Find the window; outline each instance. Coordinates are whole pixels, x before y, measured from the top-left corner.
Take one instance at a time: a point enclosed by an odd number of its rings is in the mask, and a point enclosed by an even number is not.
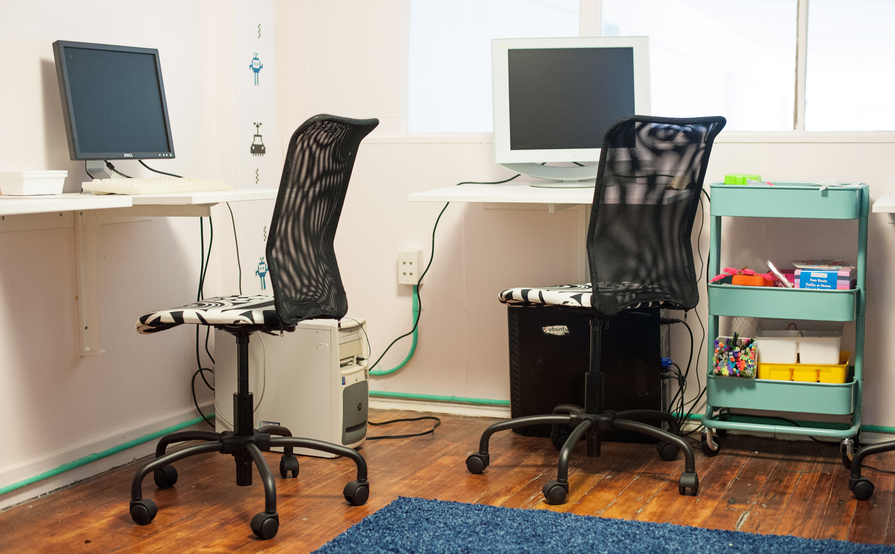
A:
[[[492,131],[490,51],[491,38],[558,37],[579,36],[580,13],[595,13],[599,6],[602,36],[650,36],[651,114],[670,116],[724,115],[728,121],[726,131],[895,131],[895,111],[891,107],[891,91],[895,89],[895,72],[891,68],[895,53],[895,3],[891,0],[591,0],[410,0],[407,125],[409,133],[487,133]],[[797,45],[806,53],[799,60]],[[805,96],[795,96],[801,88]]]
[[[895,130],[895,112],[892,108],[892,92],[895,87],[895,71],[891,68],[895,55],[895,4],[889,0],[810,0],[808,15],[805,109],[805,131],[860,131]]]
[[[491,38],[579,36],[579,0],[412,0],[410,6],[410,29],[408,59],[408,132],[413,133],[454,132],[471,133],[492,131],[491,60]]]
[[[649,36],[652,91],[652,114],[659,116],[697,116],[724,115],[728,121],[726,130],[770,131],[793,130],[795,108],[795,85],[797,22],[797,0],[733,0],[722,2],[711,0],[603,0],[602,31],[603,36]]]

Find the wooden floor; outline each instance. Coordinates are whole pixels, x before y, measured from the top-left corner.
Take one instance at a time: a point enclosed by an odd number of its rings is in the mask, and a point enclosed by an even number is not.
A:
[[[240,550],[296,553],[312,551],[401,495],[530,509],[546,509],[613,518],[631,519],[769,534],[789,534],[802,537],[842,539],[857,542],[895,544],[895,518],[891,517],[895,492],[895,475],[866,470],[876,489],[871,501],[857,502],[847,488],[848,472],[840,461],[839,446],[803,441],[785,441],[745,436],[726,436],[719,456],[707,457],[695,449],[700,488],[698,497],[679,496],[677,479],[684,462],[663,462],[650,444],[604,443],[602,457],[587,459],[580,445],[570,465],[570,494],[566,505],[545,506],[540,488],[555,477],[556,452],[546,439],[523,437],[509,431],[496,434],[491,441],[491,466],[481,475],[470,475],[464,466],[467,454],[477,449],[480,432],[494,420],[440,415],[442,423],[433,436],[367,442],[361,450],[369,466],[371,497],[364,506],[350,507],[341,495],[344,485],[355,478],[355,464],[345,459],[301,458],[298,479],[278,480],[279,534],[269,542],[255,539],[248,523],[264,507],[260,478],[250,487],[236,487],[232,457],[213,453],[178,462],[179,480],[173,489],[157,490],[150,477],[144,481],[144,496],[157,502],[160,513],[148,526],[134,525],[128,513],[129,487],[137,464],[120,468],[0,513],[0,552],[220,552]],[[370,435],[398,434],[426,428],[430,421],[371,428]],[[895,471],[895,454],[868,458],[869,465]],[[370,415],[373,422],[419,415],[415,413],[378,411]],[[268,454],[270,466],[278,469],[278,454]]]

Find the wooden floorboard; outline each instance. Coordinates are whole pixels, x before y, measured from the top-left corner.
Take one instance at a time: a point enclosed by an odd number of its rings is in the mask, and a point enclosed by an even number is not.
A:
[[[870,501],[858,502],[847,488],[849,472],[841,462],[838,445],[733,435],[722,438],[720,454],[707,458],[694,441],[700,493],[695,498],[678,494],[678,479],[683,468],[683,456],[672,462],[662,462],[651,443],[604,443],[600,458],[587,458],[582,444],[576,447],[570,462],[570,490],[566,504],[551,507],[544,502],[541,487],[556,476],[557,452],[546,439],[520,436],[508,430],[494,435],[489,445],[490,465],[482,475],[471,475],[465,467],[466,456],[478,449],[480,434],[494,419],[431,414],[442,419],[433,435],[366,442],[361,450],[368,465],[371,494],[365,506],[351,507],[341,495],[344,485],[355,478],[356,468],[351,460],[301,457],[298,479],[278,478],[279,454],[265,453],[276,477],[280,530],[270,542],[255,539],[248,522],[263,509],[263,489],[257,476],[250,487],[236,487],[232,457],[211,453],[177,461],[178,481],[173,489],[157,490],[150,476],[144,481],[143,495],[159,504],[159,515],[147,526],[134,525],[128,513],[130,483],[137,468],[145,459],[0,512],[0,552],[310,552],[400,496],[407,496],[530,509],[542,509],[586,515],[815,538],[832,538],[856,542],[895,544],[895,475],[868,468],[862,473],[876,485]],[[431,420],[370,428],[370,435],[406,434],[430,428]],[[882,471],[895,471],[895,452],[867,458],[867,465]],[[379,421],[421,415],[397,411],[375,411],[370,418]]]

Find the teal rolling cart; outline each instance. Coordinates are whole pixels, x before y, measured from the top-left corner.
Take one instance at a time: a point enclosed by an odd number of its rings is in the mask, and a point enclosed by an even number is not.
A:
[[[719,334],[719,317],[744,317],[855,322],[855,345],[845,383],[823,383],[713,376],[713,348],[708,348],[707,405],[703,418],[702,450],[706,455],[715,456],[721,448],[716,440],[717,430],[733,430],[784,433],[841,439],[842,461],[849,466],[861,421],[862,383],[866,295],[865,288],[869,199],[869,186],[862,184],[826,188],[806,183],[780,183],[773,186],[711,184],[711,228],[710,271],[713,276],[721,273],[720,256],[723,217],[746,217],[857,220],[858,230],[856,288],[847,290],[821,290],[708,284],[708,336],[710,345]],[[732,409],[761,410],[807,414],[831,414],[848,417],[849,423],[840,425],[794,426],[761,422],[731,421],[726,414]]]

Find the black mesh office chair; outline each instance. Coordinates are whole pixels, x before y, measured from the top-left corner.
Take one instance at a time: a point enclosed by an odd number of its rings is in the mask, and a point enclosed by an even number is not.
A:
[[[677,423],[670,414],[654,411],[603,412],[603,376],[600,366],[601,328],[606,318],[628,308],[651,307],[690,310],[698,304],[698,281],[692,253],[691,234],[713,141],[727,121],[721,117],[691,118],[686,119],[633,116],[619,120],[604,134],[586,245],[592,284],[537,288],[515,288],[502,292],[499,299],[508,305],[555,306],[586,311],[590,316],[591,338],[589,367],[583,379],[584,407],[565,404],[556,407],[553,414],[520,417],[491,425],[482,434],[478,451],[467,458],[468,471],[480,475],[490,464],[489,439],[497,431],[537,425],[552,425],[554,445],[560,449],[557,479],[542,487],[548,504],[563,504],[568,494],[568,464],[572,448],[585,436],[588,456],[599,456],[602,433],[614,430],[632,431],[659,439],[659,454],[668,461],[677,458],[679,448],[685,455],[685,468],[679,480],[679,494],[697,495],[698,484],[692,447],[680,437]],[[645,422],[668,424],[669,432]]]
[[[284,453],[279,464],[282,478],[298,475],[298,461],[291,450],[295,447],[304,447],[351,458],[357,465],[357,479],[347,484],[342,494],[353,505],[364,505],[369,495],[366,463],[361,455],[353,449],[312,439],[292,437],[288,429],[276,425],[253,430],[253,401],[249,386],[248,349],[249,337],[256,332],[276,333],[293,330],[299,321],[314,318],[343,318],[348,306],[334,251],[334,238],[359,145],[363,138],[378,125],[378,119],[356,120],[319,114],[297,128],[290,141],[266,245],[267,262],[274,295],[232,296],[211,298],[181,307],[152,313],[139,318],[136,326],[139,333],[154,333],[187,323],[213,326],[231,333],[237,340],[237,391],[234,395],[234,419],[232,432],[183,431],[162,437],[157,445],[156,458],[137,471],[132,482],[130,513],[136,523],[146,525],[152,521],[159,509],[153,501],[142,497],[142,480],[151,472],[159,488],[173,487],[178,474],[171,464],[187,457],[208,452],[231,454],[235,457],[237,486],[251,486],[253,463],[257,468],[264,485],[265,509],[251,520],[251,529],[259,538],[268,539],[276,535],[279,526],[274,478],[262,454],[272,447],[283,447]],[[167,454],[167,446],[184,441],[203,441]]]

